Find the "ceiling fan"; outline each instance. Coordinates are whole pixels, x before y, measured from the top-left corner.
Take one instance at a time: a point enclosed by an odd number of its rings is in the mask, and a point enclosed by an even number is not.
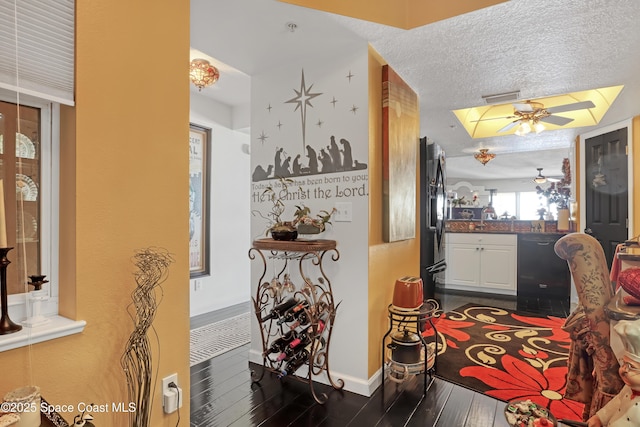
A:
[[[543,175],[542,176],[542,172],[543,168],[537,168],[538,172],[538,174],[532,181],[538,184],[542,184],[547,182],[559,182],[562,180],[555,178],[547,177]]]
[[[545,108],[542,103],[533,101],[527,101],[524,103],[516,103],[512,104],[514,108],[514,114],[509,116],[501,117],[499,119],[515,119],[496,132],[498,133],[506,132],[518,126],[515,135],[523,135],[527,134],[533,130],[538,133],[545,129],[543,122],[553,124],[559,126],[563,126],[573,121],[575,119],[556,115],[554,114],[558,113],[593,108],[596,106],[592,101],[584,101]]]

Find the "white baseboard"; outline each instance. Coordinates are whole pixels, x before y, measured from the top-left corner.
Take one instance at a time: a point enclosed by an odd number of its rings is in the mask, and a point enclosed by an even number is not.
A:
[[[341,378],[344,382],[344,390],[368,397],[372,395],[381,384],[381,368],[379,368],[370,379],[359,378],[337,372],[334,370],[331,371],[331,375],[334,382],[338,382]],[[261,365],[263,361],[261,352],[254,349],[251,349],[249,353],[249,361]],[[330,385],[329,379],[324,371],[321,375],[313,377],[318,382],[326,385]]]

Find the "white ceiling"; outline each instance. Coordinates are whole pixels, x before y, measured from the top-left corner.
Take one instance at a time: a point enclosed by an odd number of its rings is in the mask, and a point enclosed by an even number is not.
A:
[[[628,119],[640,113],[640,2],[636,0],[513,0],[463,15],[410,30],[405,30],[269,0],[191,0],[191,45],[221,69],[221,79],[212,87],[204,89],[201,93],[231,106],[246,106],[250,101],[250,76],[318,49],[326,49],[366,40],[420,96],[421,133],[442,146],[447,152],[447,173],[450,178],[519,178],[536,176],[538,167],[544,167],[544,175],[559,176],[562,162],[577,135]],[[519,137],[512,135],[477,140],[471,139],[451,110],[484,104],[482,96],[519,90],[522,100],[621,84],[625,87],[597,127],[564,129]],[[479,148],[488,148],[498,156],[484,167],[471,156]],[[292,21],[298,26],[292,33],[287,25]]]

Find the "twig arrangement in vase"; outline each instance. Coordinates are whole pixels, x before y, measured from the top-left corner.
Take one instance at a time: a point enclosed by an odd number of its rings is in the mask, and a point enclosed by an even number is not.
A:
[[[151,410],[153,400],[152,389],[153,369],[151,345],[148,335],[148,330],[153,328],[152,324],[159,304],[161,300],[157,301],[156,290],[167,278],[169,265],[174,262],[172,257],[165,249],[147,248],[137,252],[134,257],[134,262],[138,270],[134,274],[137,286],[132,295],[133,303],[126,309],[134,322],[135,328],[126,344],[125,351],[121,358],[121,365],[126,375],[129,398],[130,402],[136,402],[136,411],[129,413],[129,422],[131,427],[149,427]],[[132,304],[135,309],[135,314],[129,310]]]

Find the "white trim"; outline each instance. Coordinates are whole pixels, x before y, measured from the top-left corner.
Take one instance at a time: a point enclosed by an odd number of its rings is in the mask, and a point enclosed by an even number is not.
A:
[[[0,88],[1,88],[16,92],[19,90],[22,95],[27,95],[35,97],[35,98],[44,99],[54,102],[70,106],[76,105],[73,99],[69,99],[65,97],[57,96],[55,94],[26,88],[22,87],[20,88],[17,86],[0,81]]]
[[[29,327],[23,326],[22,330],[9,334],[0,336],[0,352],[2,352],[21,347],[29,346],[29,345],[83,332],[87,321],[75,321],[59,316],[53,316],[48,318],[49,322],[36,327]]]
[[[341,378],[344,382],[344,390],[365,396],[370,397],[373,393],[381,384],[380,378],[381,376],[381,367],[371,378],[367,379],[355,377],[331,370],[331,375],[334,382],[336,382]],[[261,365],[263,364],[262,354],[254,349],[249,350],[249,361]],[[314,376],[314,381],[326,385],[331,385],[324,371],[320,376]]]
[[[580,135],[580,157],[579,161],[581,173],[581,182],[578,202],[580,207],[580,223],[583,228],[583,230],[577,230],[582,233],[586,224],[586,188],[587,184],[586,180],[585,149],[586,139],[598,136],[624,128],[627,128],[627,138],[628,154],[627,158],[628,174],[628,214],[629,222],[627,239],[634,236],[633,221],[634,210],[632,189],[633,189],[633,138],[633,130],[632,119],[628,119],[623,121],[594,130]]]
[[[41,301],[40,314],[52,319],[46,324],[31,328],[26,326],[20,331],[12,334],[0,335],[0,352],[76,333],[82,332],[86,322],[73,320],[58,316],[59,252],[59,186],[60,164],[60,105],[20,93],[19,104],[25,106],[39,108],[41,113],[40,140],[41,172],[40,211],[41,209],[40,230],[41,272],[46,275],[49,282],[43,287],[45,298]],[[15,323],[20,323],[32,315],[30,306],[26,304],[26,293],[8,295],[9,318]],[[18,95],[0,89],[0,100],[13,103],[18,102]],[[9,258],[13,257],[10,251]]]

